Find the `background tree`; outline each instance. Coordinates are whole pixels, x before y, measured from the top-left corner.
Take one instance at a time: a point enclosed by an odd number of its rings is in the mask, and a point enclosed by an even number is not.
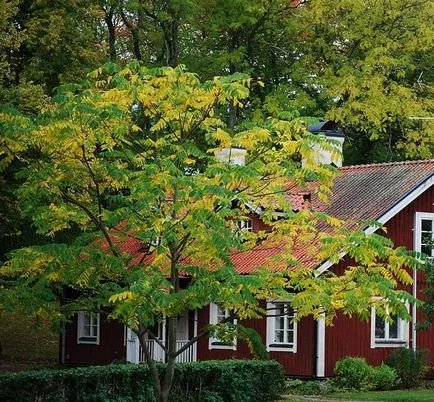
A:
[[[11,112],[2,116],[3,165],[18,159],[23,182],[18,191],[23,214],[32,220],[38,233],[48,238],[68,230],[70,241],[27,247],[14,251],[0,272],[3,282],[0,304],[5,308],[20,306],[28,313],[42,316],[59,325],[80,311],[96,312],[103,311],[131,328],[138,336],[153,376],[155,394],[159,401],[168,401],[176,357],[202,336],[208,334],[245,336],[249,333],[223,323],[207,327],[182,348],[176,350],[176,324],[179,314],[215,303],[231,310],[237,319],[257,318],[266,314],[259,301],[267,299],[291,297],[298,318],[311,315],[332,320],[338,310],[368,318],[372,303],[386,317],[386,303],[390,313],[408,316],[405,304],[412,296],[396,289],[397,282],[411,282],[405,266],[415,266],[416,262],[403,249],[394,249],[392,243],[382,236],[347,231],[343,221],[307,210],[294,213],[284,193],[289,180],[303,187],[306,180],[318,181],[317,195],[326,199],[336,170],[329,166],[317,165],[313,159],[312,142],[337,152],[323,140],[307,133],[301,120],[266,119],[261,126],[251,126],[248,130],[232,133],[215,111],[233,101],[240,107],[249,94],[250,79],[239,75],[213,79],[203,83],[195,75],[180,68],[150,69],[134,63],[121,68],[111,64],[97,70],[86,84],[63,86],[36,119]],[[250,275],[238,275],[232,261],[234,254],[265,246],[281,247],[279,255],[266,262]],[[336,260],[341,251],[348,252],[356,264],[341,276],[330,274],[316,277],[314,264],[328,258]],[[237,222],[248,214],[247,205],[255,210],[262,209],[261,217],[271,228],[266,232],[253,233],[237,230]],[[236,145],[244,147],[247,153],[246,165],[216,160],[214,153]],[[153,338],[166,354],[167,365],[163,374],[159,372],[146,347],[145,337]],[[151,329],[163,321],[167,323],[168,335],[165,343],[158,339]],[[121,246],[127,239],[140,245],[141,258]],[[302,261],[296,258],[296,249],[304,246],[307,250]],[[320,221],[328,228],[321,233],[317,229]],[[305,158],[305,166],[301,169],[299,158]]]
[[[364,163],[370,161],[390,161],[408,158],[430,158],[433,154],[434,125],[432,73],[434,33],[431,22],[434,12],[431,1],[342,1],[333,3],[326,1],[314,0],[299,9],[306,40],[301,45],[297,71],[301,72],[304,85],[312,79],[321,94],[327,94],[329,101],[326,116],[342,124],[347,135],[346,163]],[[414,120],[414,116],[424,118]]]

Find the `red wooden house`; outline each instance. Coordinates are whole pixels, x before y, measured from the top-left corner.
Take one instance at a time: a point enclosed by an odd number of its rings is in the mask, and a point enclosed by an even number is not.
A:
[[[412,318],[410,323],[397,318],[392,324],[378,317],[373,308],[369,322],[341,315],[334,321],[334,325],[326,327],[324,321],[305,318],[296,323],[292,319],[294,314],[286,302],[270,302],[267,307],[286,314],[281,317],[272,317],[246,321],[244,325],[254,328],[260,335],[272,358],[282,363],[287,374],[294,376],[317,377],[332,376],[336,361],[347,356],[363,356],[372,364],[380,364],[397,347],[421,348],[430,350],[430,361],[434,363],[434,328],[424,332],[416,332],[415,325],[422,318],[414,306],[409,306]],[[433,253],[426,244],[428,238],[434,238],[434,160],[353,166],[340,168],[341,173],[336,179],[330,203],[325,206],[305,193],[289,194],[294,198],[292,206],[319,208],[333,216],[345,219],[358,219],[377,220],[387,228],[387,233],[396,245],[428,253]],[[72,365],[103,364],[119,360],[142,362],[144,358],[138,341],[129,329],[114,321],[109,321],[102,315],[94,317],[81,312],[75,321],[66,328],[61,339],[61,362]],[[182,362],[210,359],[246,358],[251,355],[245,342],[230,344],[221,343],[218,339],[202,338],[177,358]],[[217,323],[229,313],[215,305],[211,305],[203,309],[188,312],[178,320],[178,348],[198,333],[200,327],[209,323]],[[240,254],[232,259],[239,273],[247,274],[263,260],[278,252],[278,249],[258,246],[252,251]],[[329,270],[341,273],[351,262],[345,255],[338,264],[324,263],[316,268],[320,273]],[[422,274],[413,272],[414,284],[405,290],[420,298],[424,282]],[[252,215],[250,220],[242,223],[249,229],[255,231],[265,228],[258,215]],[[154,340],[148,340],[148,347],[154,360],[164,360],[163,353]],[[141,243],[131,241],[124,245],[130,253],[142,253]],[[158,330],[159,337],[164,341],[166,329],[162,326]],[[374,232],[376,227],[366,227],[366,232]]]

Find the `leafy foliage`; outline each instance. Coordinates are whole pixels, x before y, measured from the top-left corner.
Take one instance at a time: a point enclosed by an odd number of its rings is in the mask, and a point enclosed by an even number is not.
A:
[[[239,74],[203,82],[182,67],[149,69],[135,62],[123,67],[111,63],[97,69],[83,85],[64,85],[36,119],[13,112],[1,114],[3,168],[18,160],[21,184],[17,192],[23,215],[32,221],[38,233],[55,241],[14,251],[0,272],[5,283],[0,302],[8,309],[21,304],[27,313],[44,316],[58,326],[80,310],[91,311],[110,310],[110,316],[129,326],[144,344],[145,335],[153,336],[151,328],[167,319],[168,345],[161,345],[169,360],[162,388],[169,392],[175,357],[183,351],[176,349],[176,323],[178,315],[216,302],[240,319],[257,318],[266,314],[259,300],[278,298],[291,299],[298,318],[310,315],[321,317],[323,312],[331,322],[338,310],[368,318],[373,302],[380,314],[387,311],[405,317],[409,316],[404,301],[413,301],[409,294],[395,289],[398,282],[411,283],[406,267],[417,267],[418,262],[402,248],[394,249],[391,241],[380,235],[349,231],[342,220],[314,211],[305,210],[295,213],[285,193],[289,181],[303,189],[308,181],[318,183],[312,190],[325,201],[330,193],[336,169],[315,163],[314,144],[338,154],[334,145],[308,133],[302,120],[269,118],[245,129],[231,130],[217,114],[218,109],[236,105],[241,109],[248,98],[251,79]],[[265,260],[249,275],[239,275],[234,268],[233,256],[259,247],[279,247],[276,256]],[[327,259],[337,263],[340,253],[348,253],[355,263],[341,277],[330,273],[317,277],[314,266]],[[234,236],[237,221],[245,219],[253,212],[259,214],[269,229],[255,233],[241,231]],[[157,395],[161,392],[155,363],[148,357]],[[246,162],[243,166],[231,162],[240,152],[245,153]],[[228,160],[220,160],[213,156],[233,147]],[[69,242],[60,242],[54,237],[67,232]],[[211,328],[205,328],[198,336],[205,336]],[[258,342],[250,335],[252,347]]]
[[[374,384],[374,390],[378,390],[382,391],[394,389],[400,384],[400,380],[395,370],[386,364],[383,363],[379,366],[373,368],[372,375],[372,380]]]
[[[36,401],[40,400],[49,401],[140,401],[147,402],[155,401],[149,369],[142,365],[119,364],[106,366],[81,368],[65,370],[42,370],[0,375],[0,400],[15,401]],[[276,361],[233,361],[210,361],[176,365],[175,371],[173,395],[170,401],[191,401],[195,400],[208,401],[256,401],[265,402],[273,399],[279,394],[284,382],[283,368]],[[164,365],[159,365],[158,369],[164,372]]]
[[[387,365],[383,364],[377,367],[373,367],[368,364],[364,358],[354,357],[348,357],[336,362],[335,369],[335,376],[332,381],[333,385],[348,391],[355,390],[363,391],[372,390],[387,390],[394,389],[400,382],[396,371]]]
[[[288,394],[311,395],[320,395],[325,394],[331,392],[330,387],[330,382],[315,380],[308,380],[290,379],[286,381],[286,391]]]
[[[357,390],[368,390],[372,388],[372,384],[371,380],[372,376],[372,367],[368,365],[368,364],[364,358],[354,357],[347,357],[347,358],[340,360],[336,363],[334,371],[335,375],[334,381],[337,386],[350,390],[354,389]]]
[[[395,369],[401,381],[402,386],[405,388],[410,388],[415,387],[420,383],[427,371],[427,351],[419,349],[415,351],[411,349],[399,348],[390,355],[387,362],[388,365]]]
[[[433,157],[433,103],[433,47],[432,9],[430,1],[343,1],[338,4],[320,0],[301,1],[271,0],[170,0],[79,0],[72,2],[53,0],[0,0],[0,29],[4,33],[0,47],[0,104],[11,104],[27,115],[36,115],[45,110],[56,86],[84,79],[88,72],[109,61],[125,64],[134,59],[153,67],[184,65],[204,80],[217,76],[244,72],[256,80],[242,106],[234,103],[218,109],[221,118],[231,128],[239,128],[270,116],[284,119],[304,117],[307,122],[331,117],[342,124],[347,135],[345,158],[347,164]],[[0,222],[6,225],[5,235],[0,244],[0,259],[16,243],[21,245],[41,243],[27,221],[20,220],[16,196],[5,190],[1,201],[17,207],[0,211]],[[10,165],[0,181],[9,190],[21,184],[14,175],[14,168]]]
[[[342,1],[338,4],[317,0],[309,3],[300,9],[304,23],[308,26],[305,52],[301,58],[301,64],[308,68],[303,81],[307,82],[308,77],[313,75],[317,82],[334,101],[329,105],[327,117],[344,124],[351,148],[348,155],[352,163],[357,162],[388,160],[395,160],[403,157],[420,158],[429,158],[433,150],[432,138],[433,120],[410,120],[414,117],[432,117],[432,73],[425,63],[430,59],[432,64],[433,29],[429,26],[433,11],[429,2],[397,0],[380,3],[376,1]],[[363,155],[359,161],[355,154]]]

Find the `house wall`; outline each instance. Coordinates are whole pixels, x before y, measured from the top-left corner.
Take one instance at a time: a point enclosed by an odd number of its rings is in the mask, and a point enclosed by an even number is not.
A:
[[[89,344],[77,344],[77,319],[75,318],[72,323],[66,327],[65,336],[65,364],[73,366],[88,365],[109,364],[113,362],[126,360],[126,349],[124,341],[124,326],[118,322],[112,320],[108,320],[106,315],[101,314],[100,319],[100,340],[99,345]]]
[[[263,222],[257,215],[252,214],[251,213],[250,218],[252,221],[252,226],[253,232],[263,231],[268,232],[271,230],[270,226]]]
[[[326,339],[325,376],[332,376],[336,361],[349,356],[364,356],[370,364],[379,365],[396,349],[392,347],[371,348],[371,321],[362,321],[357,317],[350,317],[339,314],[332,326],[326,328]],[[387,231],[387,236],[393,240],[396,246],[404,246],[411,250],[414,249],[414,218],[416,212],[434,212],[434,187],[431,187],[389,221],[386,225]],[[434,329],[417,332],[417,348],[430,349],[430,357],[431,365],[434,361]],[[350,263],[347,257],[333,269],[336,274],[342,273],[346,266]],[[424,274],[418,271],[418,298],[422,297],[421,291],[424,285]],[[400,286],[411,294],[412,286]],[[412,344],[412,336],[411,325],[409,325],[409,334],[410,344]],[[420,311],[417,315],[417,320],[421,319]]]
[[[350,317],[339,314],[332,326],[326,327],[325,344],[325,376],[332,376],[336,361],[349,356],[364,356],[370,364],[377,365],[386,360],[389,355],[396,349],[392,347],[371,348],[371,321],[362,321],[357,317]],[[77,331],[76,320],[71,324],[66,332],[65,347],[66,363],[71,365],[102,364],[125,359],[124,332],[123,326],[112,321],[107,321],[101,316],[100,345],[77,345]],[[313,319],[307,318],[299,322],[297,328],[297,352],[271,352],[270,357],[280,362],[284,367],[287,375],[311,377],[315,375],[316,343],[315,323]],[[434,212],[434,188],[433,186],[400,212],[386,224],[387,234],[394,242],[396,246],[404,246],[410,249],[414,249],[414,217],[416,212]],[[249,358],[253,357],[245,341],[239,341],[236,350],[228,349],[210,349],[208,337],[204,337],[199,340],[197,347],[197,360],[241,358]],[[434,329],[417,333],[417,348],[430,349],[430,362],[434,364]],[[265,345],[266,337],[266,319],[241,321],[245,326],[255,329],[261,337]],[[209,323],[209,307],[198,311],[198,331]],[[350,264],[349,258],[345,258],[333,268],[336,273],[342,273],[346,266]],[[268,229],[258,218],[252,217],[254,231]],[[422,297],[421,289],[424,284],[423,274],[418,272],[418,298]],[[189,328],[190,336],[193,332],[193,320],[191,320]],[[411,293],[411,286],[401,286]],[[410,327],[410,343],[412,334]],[[417,319],[421,319],[420,312]]]
[[[296,376],[305,376],[309,377],[314,375],[314,371],[315,341],[314,320],[310,318],[300,320],[297,326],[297,352],[271,352],[270,357],[280,362],[283,366],[287,375]],[[199,340],[197,351],[198,360],[242,358],[254,358],[245,341],[238,341],[236,350],[230,349],[209,349],[209,337],[204,337]],[[266,342],[266,319],[253,319],[239,322],[245,326],[253,329],[261,336],[264,346]],[[209,323],[209,306],[199,312],[198,316],[199,326],[199,330]]]

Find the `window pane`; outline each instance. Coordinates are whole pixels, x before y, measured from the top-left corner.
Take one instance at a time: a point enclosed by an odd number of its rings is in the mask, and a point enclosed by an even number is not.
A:
[[[252,220],[248,219],[250,220],[241,220],[237,221],[237,225],[239,229],[248,231],[252,231]]]
[[[287,330],[291,330],[293,327],[292,317],[288,316],[287,315],[286,324],[286,328]]]
[[[287,338],[286,341],[287,343],[292,344],[294,340],[294,334],[292,330],[288,331],[286,331]]]
[[[282,316],[280,316],[275,318],[275,329],[278,330],[283,330],[284,328],[284,317]]]
[[[397,339],[399,338],[398,329],[398,320],[397,316],[391,316],[391,318],[395,321],[392,321],[394,322],[389,324],[389,338],[392,339]]]
[[[284,331],[282,330],[276,330],[275,333],[274,342],[279,343],[283,343],[284,341]]]
[[[91,336],[91,333],[90,326],[84,326],[83,329],[83,336],[87,337]]]
[[[292,321],[294,317],[294,310],[290,308],[290,303],[284,302],[274,303],[272,313],[274,316],[273,323],[274,321],[274,337],[273,342],[288,345],[294,345],[294,322]]]
[[[424,220],[423,218],[422,223],[422,231],[432,231],[432,225],[433,221],[431,220]]]
[[[282,303],[275,303],[275,314],[278,315],[283,315],[284,313],[284,304]]]
[[[375,338],[380,339],[384,339],[385,337],[385,320],[381,317],[377,315],[376,314],[375,321]]]
[[[432,247],[431,246],[422,244],[421,248],[421,252],[429,256],[431,256],[432,251]]]
[[[225,310],[223,309],[219,306],[217,306],[217,314],[216,319],[217,317],[217,323],[221,322],[222,321],[226,318]]]
[[[430,232],[422,232],[422,236],[421,243],[424,244],[430,244],[432,241],[432,233]]]
[[[96,319],[95,320],[94,324],[91,328],[91,332],[92,330],[91,336],[96,337],[97,337],[97,329],[98,327]]]

